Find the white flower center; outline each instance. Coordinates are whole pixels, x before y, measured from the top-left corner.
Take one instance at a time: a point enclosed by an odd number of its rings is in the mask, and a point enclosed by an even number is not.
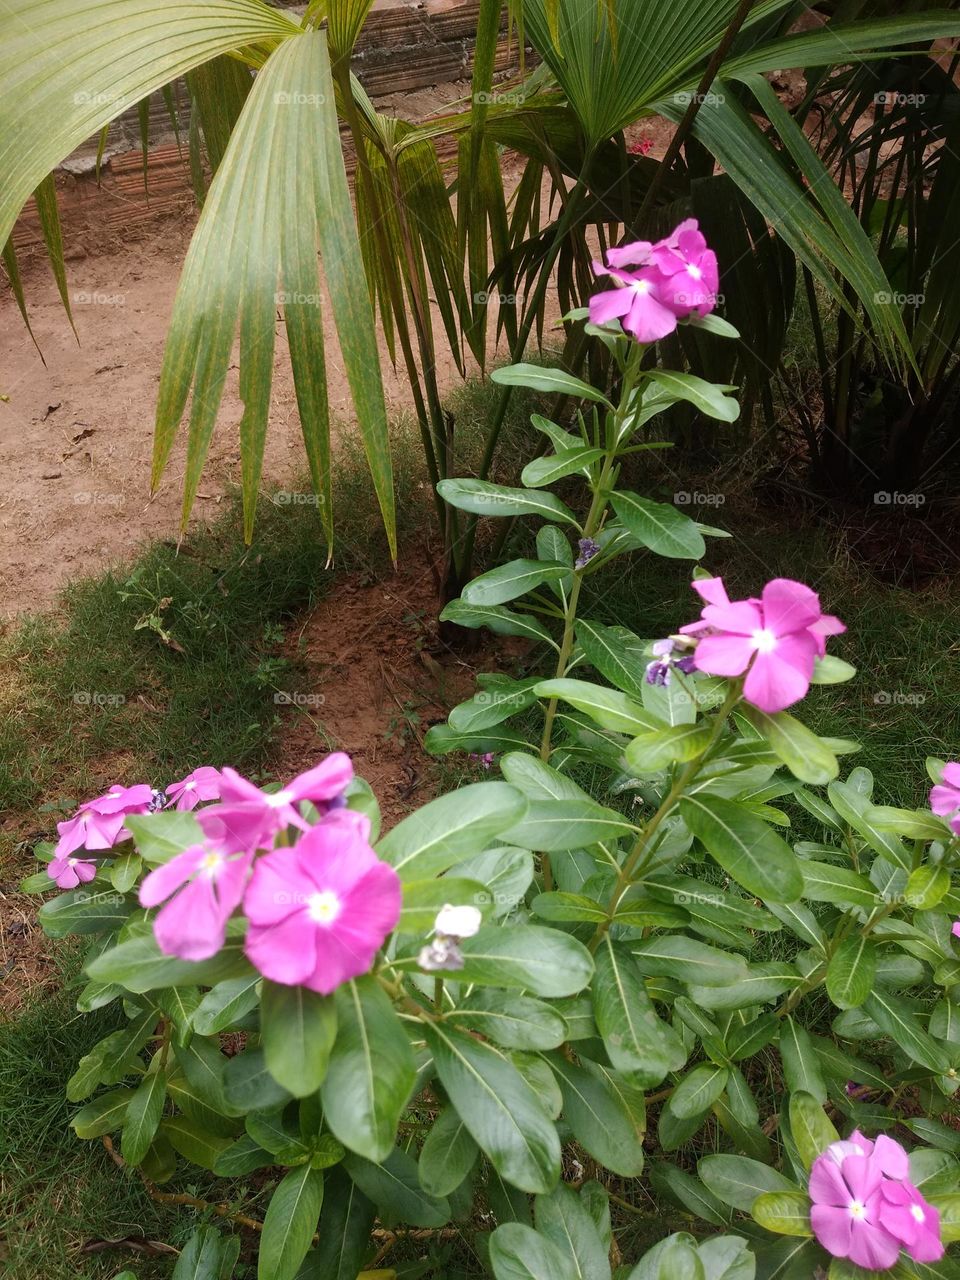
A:
[[[193,791],[197,785],[195,781],[189,781],[184,784],[183,789],[185,791]]]
[[[633,283],[632,287],[634,291],[641,296],[649,294],[652,286],[649,280],[642,280]]]
[[[67,861],[67,865],[72,868],[76,865],[79,860],[73,857],[69,857]]]
[[[310,919],[316,923],[324,925],[331,925],[340,914],[342,907],[339,897],[333,891],[324,891],[311,894],[307,901],[307,908]]]
[[[201,874],[208,879],[215,879],[224,860],[223,855],[216,852],[211,852],[204,857],[200,865]]]
[[[689,264],[687,267],[687,273],[694,279],[699,281],[702,277],[702,270],[697,264]]]
[[[849,1211],[852,1218],[856,1220],[861,1220],[865,1218],[866,1214],[866,1209],[864,1204],[857,1200],[853,1200],[849,1206]]]
[[[767,628],[764,628],[753,631],[751,638],[755,650],[759,653],[764,654],[770,653],[776,649],[778,643],[777,638],[771,630]]]
[[[279,809],[293,802],[293,796],[288,790],[281,790],[266,796],[266,802],[269,807]]]
[[[915,1204],[910,1207],[911,1215],[917,1223],[921,1224],[925,1222],[925,1214],[921,1206]]]

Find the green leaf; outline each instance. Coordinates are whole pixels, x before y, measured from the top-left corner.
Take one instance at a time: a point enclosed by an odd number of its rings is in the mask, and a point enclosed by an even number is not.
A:
[[[193,393],[184,484],[183,520],[189,516],[210,442],[239,319],[239,386],[245,406],[240,431],[245,537],[251,538],[270,404],[278,283],[282,291],[296,389],[314,481],[329,465],[328,423],[319,304],[318,241],[342,358],[392,555],[396,556],[395,513],[387,421],[374,323],[341,148],[325,30],[300,31],[297,39],[284,41],[265,61],[243,108],[209,193],[183,269],[164,356],[158,400],[153,473],[154,487],[160,480],[191,388]],[[253,236],[258,253],[246,251]]]
[[[827,655],[816,658],[811,683],[815,685],[832,685],[847,682],[857,674],[857,669],[850,664],[832,655]]]
[[[192,1015],[192,1026],[199,1035],[213,1035],[229,1028],[257,1006],[259,999],[259,984],[261,980],[259,972],[246,977],[227,980],[217,984],[205,995]]]
[[[907,904],[917,911],[931,910],[938,906],[951,887],[951,879],[949,870],[942,866],[928,865],[916,867],[911,873],[904,890],[904,898]]]
[[[538,682],[538,677],[529,677],[522,680],[506,680],[480,690],[469,700],[460,704],[451,711],[448,718],[450,726],[460,733],[476,733],[494,726],[533,705],[537,699],[534,687]]]
[[[826,785],[838,777],[839,767],[836,757],[815,734],[799,721],[785,712],[770,714],[745,703],[742,712],[749,722],[761,735],[770,748],[797,779],[812,785]]]
[[[674,399],[688,402],[705,415],[729,423],[736,421],[740,414],[740,407],[737,401],[724,392],[730,388],[722,388],[694,375],[653,368],[647,374],[648,379],[665,393]]]
[[[719,865],[750,893],[775,902],[794,902],[803,893],[804,881],[799,862],[791,849],[766,823],[733,801],[701,794],[681,797],[680,813],[687,826],[704,845]]]
[[[615,944],[606,933],[595,955],[596,976],[592,985],[594,1017],[614,1069],[636,1073],[639,1083],[649,1087],[660,1083],[670,1071],[680,1070],[686,1060],[687,1054],[679,1037],[673,1028],[659,1019],[647,991],[638,964],[623,944]]]
[[[463,590],[461,596],[462,603],[472,606],[498,606],[513,600],[546,583],[563,580],[570,571],[568,567],[560,562],[554,564],[537,560],[519,559],[511,561],[473,579]]]
[[[579,400],[585,399],[612,407],[607,399],[599,390],[561,370],[521,363],[494,369],[491,373],[491,379],[499,385],[527,387],[537,391],[570,396]]]
[[[590,619],[578,618],[576,624],[576,637],[588,661],[603,677],[632,698],[642,698],[646,687],[645,674],[648,661],[643,641],[628,629],[618,626],[605,626]]]
[[[489,1245],[490,1261],[496,1280],[579,1280],[574,1260],[544,1236],[525,1224],[508,1222],[496,1228],[490,1237]]]
[[[258,1280],[293,1280],[309,1248],[318,1223],[322,1205],[324,1184],[323,1173],[306,1164],[289,1171],[274,1192],[267,1209],[261,1234],[258,1262]]]
[[[504,782],[483,782],[462,787],[426,804],[396,825],[377,845],[378,855],[394,866],[403,881],[423,879],[443,872],[469,856],[485,849],[491,840],[518,822],[526,811],[527,803],[521,792]]]
[[[692,1070],[676,1084],[667,1105],[674,1116],[680,1119],[689,1119],[705,1113],[722,1094],[726,1088],[728,1077],[728,1068],[713,1064],[703,1063]]]
[[[465,966],[457,974],[458,981],[469,984],[520,989],[545,998],[570,996],[586,988],[594,974],[594,961],[586,947],[574,938],[557,930],[533,925],[501,926],[483,926],[475,936],[461,943]]]
[[[937,1074],[946,1074],[951,1068],[950,1056],[926,1031],[922,1030],[916,1018],[913,1005],[909,1000],[893,994],[878,984],[863,1002],[864,1012],[892,1039],[897,1046],[918,1064]]]
[[[488,517],[510,517],[522,515],[535,515],[551,521],[560,521],[580,528],[576,517],[560,499],[549,493],[531,493],[528,489],[510,488],[480,480],[458,479],[446,479],[438,482],[437,491],[446,502],[458,509]]]
[[[317,1247],[309,1252],[296,1280],[356,1280],[370,1254],[370,1234],[375,1218],[375,1208],[352,1180],[341,1170],[333,1170],[327,1175],[319,1227]]]
[[[913,868],[912,856],[897,836],[874,825],[869,816],[873,806],[868,796],[862,794],[851,785],[849,779],[845,782],[832,782],[828,788],[829,799],[839,816],[853,828],[867,843],[871,848],[899,868],[909,873]]]
[[[337,1031],[336,1008],[332,997],[320,995],[301,986],[288,986],[264,980],[261,1001],[261,1041],[268,1070],[279,1084],[296,1097],[305,1097],[316,1092],[324,1080]]]
[[[86,935],[118,930],[137,907],[133,900],[121,897],[115,890],[93,891],[82,887],[62,894],[44,903],[39,909],[38,918],[45,933],[51,938],[60,938],[73,934]]]
[[[458,876],[444,876],[438,879],[407,882],[403,887],[403,897],[400,917],[397,927],[398,932],[420,936],[428,934],[433,930],[436,916],[445,904],[477,906],[485,918],[491,914],[493,905],[493,896],[489,889],[479,881],[466,879]]]
[[[619,691],[586,681],[568,678],[555,678],[541,681],[535,688],[539,697],[561,699],[577,709],[583,711],[604,728],[622,733],[637,734],[658,730],[666,727],[641,706]]]
[[[620,519],[632,535],[653,552],[664,557],[697,560],[705,554],[706,545],[694,521],[671,505],[654,502],[629,491],[614,491],[610,496],[611,503]]]
[[[290,1100],[291,1094],[277,1082],[268,1070],[263,1049],[248,1049],[230,1058],[224,1070],[224,1091],[227,1104],[237,1114],[241,1115],[251,1111],[268,1111]]]
[[[827,1091],[810,1034],[792,1018],[788,1016],[783,1019],[779,1040],[779,1048],[787,1087],[791,1092],[808,1094],[822,1104],[827,1102]]]
[[[713,730],[712,725],[708,723],[676,725],[641,735],[632,740],[624,752],[626,762],[630,769],[642,774],[657,772],[670,764],[687,762],[702,754],[711,743]]]
[[[789,1117],[791,1134],[804,1168],[809,1170],[814,1162],[839,1136],[817,1099],[804,1091],[791,1094],[789,1101]]]
[[[738,1210],[749,1213],[755,1200],[760,1194],[776,1192],[794,1192],[799,1189],[778,1171],[756,1160],[738,1155],[719,1154],[702,1156],[696,1169],[702,1181],[720,1200]]]
[[[809,1222],[810,1200],[806,1193],[801,1191],[791,1192],[763,1192],[754,1202],[751,1212],[753,1218],[761,1226],[768,1230],[781,1234],[803,1237],[813,1235]]]
[[[428,1194],[443,1197],[457,1190],[471,1171],[476,1161],[479,1148],[455,1108],[448,1107],[440,1112],[427,1135],[420,1153],[419,1170],[421,1185]]]
[[[567,476],[580,472],[587,473],[590,467],[605,456],[603,450],[596,448],[579,447],[561,451],[553,455],[536,458],[526,465],[521,474],[522,484],[533,489],[550,485]]]
[[[204,837],[202,829],[193,813],[184,811],[170,810],[151,814],[131,815],[124,824],[130,831],[138,851],[145,862],[152,866],[159,865],[168,861],[190,847],[202,843]]]
[[[383,1160],[394,1145],[399,1118],[411,1095],[415,1078],[415,1065],[411,1046],[387,996],[374,977],[366,976],[344,985],[335,993],[339,1030],[322,1091],[325,1118],[332,1132],[351,1150],[375,1162]]]
[[[190,1117],[178,1115],[162,1119],[160,1131],[169,1141],[178,1154],[201,1168],[212,1171],[217,1160],[232,1143],[231,1138],[218,1135],[203,1129]]]
[[[543,852],[555,852],[584,847],[604,841],[634,836],[637,828],[625,817],[588,799],[570,800],[531,801],[523,820],[503,833],[503,839],[512,845]]]
[[[750,972],[742,956],[715,948],[678,934],[666,934],[656,936],[641,942],[627,944],[643,976],[674,978],[685,983],[722,987],[745,980]]]
[[[830,958],[826,975],[826,988],[832,1002],[841,1010],[861,1006],[873,989],[876,972],[876,952],[870,940],[859,935],[852,935],[844,939]]]
[[[644,1164],[643,1142],[646,1129],[645,1100],[643,1089],[635,1083],[629,1074],[624,1075],[585,1059],[579,1066],[560,1055],[551,1055],[549,1061],[560,1083],[563,1096],[563,1115],[577,1142],[593,1157],[620,1177],[638,1177]]]
[[[158,1129],[162,1117],[166,1091],[166,1076],[162,1070],[149,1072],[129,1101],[124,1120],[121,1144],[121,1151],[124,1161],[132,1167],[141,1163]]]
[[[448,604],[440,615],[440,620],[451,622],[466,628],[486,627],[496,634],[521,636],[557,647],[551,634],[544,624],[534,617],[516,613],[500,606],[471,605],[459,599]]]
[[[78,1137],[85,1140],[97,1138],[121,1128],[130,1101],[134,1095],[134,1089],[122,1088],[108,1092],[95,1099],[79,1110],[73,1117],[70,1122]]]
[[[560,1145],[554,1124],[544,1112],[538,1096],[505,1055],[489,1045],[439,1024],[429,1024],[423,1028],[441,1083],[471,1135],[506,1181],[530,1193],[546,1192],[558,1181],[560,1170]]]
[[[533,1051],[540,1051],[558,1048],[566,1039],[567,1025],[564,1019],[553,1006],[529,996],[493,989],[480,989],[473,992],[463,1004],[445,1016],[447,1023],[482,1035],[505,1048]]]
[[[133,937],[106,951],[87,965],[88,976],[95,981],[107,983],[117,982],[131,992],[139,994],[158,988],[182,985],[195,986],[216,984],[220,981],[254,972],[244,956],[241,942],[229,942],[211,959],[198,962],[184,961],[161,952],[152,934]]]
[[[274,1164],[274,1155],[263,1148],[251,1137],[245,1133],[231,1145],[225,1148],[215,1161],[213,1172],[222,1177],[242,1177],[249,1173]]]
[[[557,1246],[561,1253],[570,1258],[574,1265],[574,1274],[578,1280],[610,1280],[611,1273],[607,1247],[602,1242],[593,1218],[579,1195],[567,1185],[560,1183],[549,1196],[543,1195],[537,1197],[535,1203],[535,1223],[540,1235]]]
[[[877,906],[880,899],[876,888],[867,878],[855,872],[828,864],[805,859],[800,863],[804,884],[803,896],[808,900],[855,907],[870,910]]]
[[[429,1195],[421,1188],[416,1161],[405,1151],[395,1147],[382,1163],[375,1164],[351,1153],[345,1157],[344,1166],[354,1182],[379,1211],[412,1226],[434,1228],[446,1226],[450,1218],[450,1205],[446,1198]]]

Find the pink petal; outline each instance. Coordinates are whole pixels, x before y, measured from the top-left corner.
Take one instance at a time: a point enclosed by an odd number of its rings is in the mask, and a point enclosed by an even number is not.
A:
[[[188,961],[199,961],[215,955],[224,944],[227,913],[220,910],[214,896],[212,882],[203,876],[188,884],[161,909],[154,922],[154,934],[161,951]]]
[[[901,1144],[885,1135],[879,1135],[875,1142],[872,1157],[884,1175],[889,1178],[901,1181],[909,1177],[909,1162],[907,1153]]]
[[[803,630],[821,619],[820,601],[816,593],[802,583],[789,579],[773,579],[764,586],[762,593],[764,625],[779,637]]]
[[[811,1206],[810,1216],[811,1226],[817,1241],[835,1257],[847,1257],[850,1250],[852,1219],[847,1209],[824,1204],[815,1204]]]
[[[77,861],[74,865],[73,870],[81,883],[88,883],[95,878],[97,871],[96,865],[90,862],[84,861]]]
[[[707,636],[700,640],[694,653],[694,664],[696,669],[712,675],[725,676],[737,676],[743,674],[755,652],[753,642],[745,637],[728,635]]]
[[[275,924],[263,926],[252,923],[247,932],[244,947],[247,956],[258,971],[271,980],[286,985],[304,985],[316,969],[318,929],[304,911],[298,911]]]
[[[329,929],[316,934],[316,964],[314,970],[303,982],[308,988],[321,994],[328,994],[350,979],[368,972],[372,964],[378,948],[365,939],[357,939],[341,930]]]
[[[140,904],[146,908],[151,908],[164,901],[194,875],[209,852],[204,846],[196,845],[175,856],[168,862],[157,867],[148,874],[141,883],[139,894]]]
[[[949,762],[944,765],[942,776],[942,781],[956,788],[960,791],[960,762]]]
[[[717,576],[712,578],[694,579],[691,585],[696,592],[710,605],[728,605],[730,601],[721,577]]]
[[[931,789],[929,801],[932,812],[940,816],[948,816],[956,812],[960,805],[960,792],[952,785],[937,784]]]
[[[650,256],[653,245],[648,241],[637,241],[618,247],[610,248],[607,252],[607,260],[610,266],[621,268],[644,265],[650,260]]]
[[[316,888],[304,878],[298,848],[283,848],[261,857],[256,862],[244,895],[244,913],[254,925],[266,927],[277,924],[287,919],[301,907],[309,894]]]
[[[878,1224],[861,1220],[852,1222],[850,1248],[847,1257],[858,1266],[874,1270],[883,1270],[891,1268],[896,1262],[900,1252],[900,1244]]]
[[[55,851],[55,857],[59,858],[68,856],[84,845],[87,818],[83,814],[79,814],[66,821],[57,824],[59,838]]]
[[[850,1192],[841,1172],[841,1165],[828,1154],[824,1154],[815,1161],[811,1169],[808,1186],[810,1197],[817,1204],[838,1207],[846,1207],[850,1199]]]
[[[650,343],[660,340],[676,330],[677,319],[673,312],[659,302],[652,292],[646,294],[635,292],[630,310],[623,322],[624,329],[640,343]]]
[[[703,610],[703,620],[719,631],[731,633],[742,636],[752,636],[754,632],[764,628],[764,619],[760,609],[750,601],[738,601],[723,605],[707,605]]]
[[[779,641],[777,649],[769,653],[758,653],[744,683],[744,695],[747,700],[765,712],[772,714],[785,709],[804,697],[808,690],[814,662],[815,644],[807,634],[785,638]]]
[[[315,803],[329,801],[340,795],[353,779],[354,771],[350,757],[341,751],[329,755],[317,766],[295,777],[283,790],[289,793],[294,801],[308,800]]]
[[[632,305],[633,297],[631,291],[626,288],[616,288],[595,294],[590,298],[589,311],[591,322],[598,325],[607,324],[626,315]]]

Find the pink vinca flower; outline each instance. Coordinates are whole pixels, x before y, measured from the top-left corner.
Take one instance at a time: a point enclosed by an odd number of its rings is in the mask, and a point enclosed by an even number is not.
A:
[[[929,799],[931,809],[936,815],[947,818],[954,832],[960,835],[960,762],[949,762],[944,767],[941,782],[932,788]]]
[[[693,659],[696,669],[715,676],[734,677],[745,674],[744,697],[767,714],[781,711],[803,698],[809,688],[816,657],[824,655],[826,637],[846,630],[837,618],[822,613],[818,596],[809,587],[789,579],[774,579],[764,587],[761,598],[730,602],[720,577],[694,581],[693,587],[706,602],[700,621],[681,628],[681,632],[700,636]]]
[[[307,831],[309,824],[301,815],[300,805],[308,800],[324,812],[341,804],[344,790],[353,779],[353,764],[345,753],[331,753],[318,766],[297,776],[278,791],[271,793],[264,791],[227,766],[221,773],[220,793],[221,803],[198,811],[197,819],[209,840],[227,842],[249,850],[270,847],[277,833],[291,825]]]
[[[81,805],[75,815],[67,821],[57,824],[59,838],[55,851],[55,857],[66,857],[82,847],[92,850],[107,849],[130,836],[124,827],[127,816],[148,813],[153,800],[153,790],[147,784],[138,784],[131,787],[114,786],[105,794]]]
[[[616,283],[614,288],[594,295],[590,301],[590,320],[596,324],[607,324],[618,318],[624,330],[641,343],[654,342],[672,333],[679,321],[695,314],[705,316],[715,308],[720,273],[715,253],[709,249],[695,218],[681,222],[672,234],[659,242],[638,241],[607,250],[607,264],[593,263],[594,274],[610,276]]]
[[[809,1192],[812,1202],[810,1218],[815,1237],[834,1257],[847,1258],[857,1266],[875,1270],[886,1270],[894,1265],[900,1253],[900,1242],[884,1225],[885,1205],[880,1188],[887,1178],[894,1179],[894,1186],[907,1177],[909,1171],[906,1152],[899,1144],[882,1135],[874,1144],[856,1130],[849,1140],[832,1143],[814,1162],[809,1179]]]
[[[189,848],[149,873],[140,886],[140,904],[147,909],[165,902],[154,922],[154,933],[159,947],[166,954],[190,961],[199,961],[215,955],[224,944],[227,920],[241,903],[253,855],[249,852],[229,852],[228,847],[207,842]]]
[[[165,789],[169,804],[179,811],[191,810],[201,803],[219,799],[221,792],[221,772],[211,766],[201,766],[193,771],[180,781],[171,784]]]
[[[76,858],[71,855],[54,856],[52,861],[46,867],[47,875],[62,889],[72,889],[83,883],[88,883],[95,877],[97,868],[93,862]]]
[[[894,1182],[885,1179],[881,1184],[882,1205],[880,1212],[884,1228],[899,1242],[913,1260],[919,1262],[935,1262],[942,1258],[945,1252],[941,1237],[939,1212],[925,1200],[921,1193],[910,1181]]]
[[[681,318],[694,313],[704,316],[714,310],[719,282],[719,272],[716,254],[709,248],[696,220],[691,218],[679,225],[671,236],[653,247],[651,259],[666,281],[660,285],[660,292],[666,304]]]
[[[401,902],[400,880],[391,866],[379,860],[369,843],[369,821],[363,816],[347,809],[332,813],[307,832],[294,847],[278,849],[258,859],[244,899],[244,912],[250,921],[245,947],[249,959],[265,977],[283,985],[300,985],[326,995],[348,980],[369,970],[380,947],[398,922]]]
[[[872,1142],[856,1130],[848,1140],[835,1142],[813,1163],[809,1183],[811,1201],[811,1225],[818,1241],[835,1257],[847,1258],[856,1265],[871,1270],[887,1270],[895,1265],[902,1247],[915,1261],[934,1262],[943,1256],[938,1212],[930,1206],[909,1179],[909,1164],[906,1151],[899,1143],[883,1135]]]

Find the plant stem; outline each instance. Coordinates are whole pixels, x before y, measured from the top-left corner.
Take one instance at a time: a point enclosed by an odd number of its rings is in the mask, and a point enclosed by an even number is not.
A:
[[[607,906],[607,918],[599,924],[589,946],[590,951],[595,951],[609,928],[624,893],[631,883],[635,872],[643,865],[641,861],[651,846],[651,839],[703,765],[722,733],[728,717],[741,696],[741,687],[738,681],[731,688],[714,722],[710,738],[704,750],[686,766],[672,786],[655,813],[640,832],[621,869]]]

